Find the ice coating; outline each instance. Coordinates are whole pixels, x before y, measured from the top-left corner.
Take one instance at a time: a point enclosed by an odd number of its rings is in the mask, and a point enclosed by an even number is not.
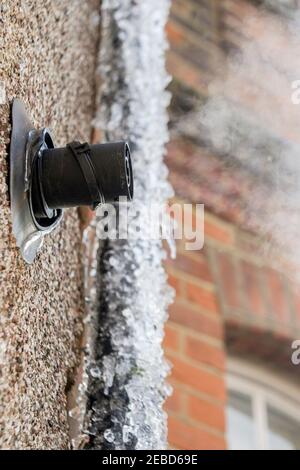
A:
[[[141,239],[101,241],[98,253],[98,296],[95,346],[89,367],[88,408],[84,432],[89,436],[88,448],[101,449],[164,449],[167,444],[167,426],[163,405],[170,388],[164,383],[169,367],[164,357],[161,345],[168,306],[172,299],[172,291],[167,284],[167,279],[162,263],[166,255],[161,242]],[[142,214],[145,207],[152,202],[163,203],[172,195],[172,189],[167,181],[167,170],[163,160],[165,145],[168,139],[166,108],[171,98],[165,89],[170,80],[165,69],[165,51],[167,46],[164,29],[170,5],[170,0],[146,0],[142,2],[131,0],[104,0],[101,7],[102,35],[98,70],[100,91],[97,98],[97,111],[94,125],[105,132],[106,140],[129,140],[132,154],[135,186],[134,206]]]

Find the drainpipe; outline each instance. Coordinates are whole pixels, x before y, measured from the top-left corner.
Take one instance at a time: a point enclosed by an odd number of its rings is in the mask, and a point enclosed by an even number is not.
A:
[[[164,357],[161,345],[165,320],[172,295],[162,263],[166,256],[161,240],[146,240],[142,237],[134,239],[100,241],[97,257],[97,303],[95,324],[93,358],[88,370],[89,378],[87,402],[86,429],[88,440],[85,447],[91,449],[164,449],[167,445],[167,433],[166,416],[163,410],[164,401],[169,391],[165,381],[169,367]],[[167,180],[167,171],[163,158],[168,137],[166,108],[171,100],[165,89],[170,80],[165,69],[165,53],[167,45],[164,31],[170,4],[170,0],[103,0],[101,8],[101,42],[98,68],[101,86],[99,91],[95,127],[101,129],[106,141],[128,139],[132,154],[135,188],[133,208],[141,213],[134,218],[137,223],[147,207],[152,203],[164,204],[173,192]]]

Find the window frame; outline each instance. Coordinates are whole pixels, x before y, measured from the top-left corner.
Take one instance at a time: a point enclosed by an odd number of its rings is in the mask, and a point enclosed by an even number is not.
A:
[[[227,388],[228,392],[239,392],[247,396],[251,399],[254,425],[256,431],[255,436],[256,450],[264,450],[268,449],[268,428],[267,407],[270,406],[284,413],[287,417],[300,422],[300,389],[297,385],[290,382],[290,380],[262,366],[251,363],[246,360],[242,360],[234,358],[229,358],[227,365]]]

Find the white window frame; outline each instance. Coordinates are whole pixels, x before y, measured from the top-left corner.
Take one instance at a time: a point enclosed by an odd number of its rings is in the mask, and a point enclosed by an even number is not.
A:
[[[267,369],[255,364],[255,365],[246,361],[233,358],[229,358],[227,365],[227,387],[228,391],[239,392],[251,398],[252,402],[252,407],[255,430],[256,447],[259,451],[268,449],[267,437],[268,433],[267,416],[267,405],[272,406],[276,409],[280,410],[289,417],[300,422],[300,387],[279,375]]]

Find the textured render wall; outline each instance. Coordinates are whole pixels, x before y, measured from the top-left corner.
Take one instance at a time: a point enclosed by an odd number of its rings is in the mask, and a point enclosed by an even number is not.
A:
[[[94,65],[98,32],[97,1],[52,1],[11,0],[1,3],[0,12],[1,21],[0,40],[0,79],[6,88],[6,103],[0,106],[0,331],[0,357],[1,365],[0,388],[0,444],[2,448],[65,448],[69,447],[66,393],[77,359],[83,309],[82,301],[81,238],[77,210],[67,210],[63,222],[56,233],[47,238],[38,258],[32,266],[27,266],[20,257],[12,235],[7,182],[8,170],[7,161],[10,127],[10,101],[17,96],[24,100],[35,124],[48,126],[53,129],[57,144],[62,144],[76,136],[84,141],[90,139],[90,126],[93,110]]]

